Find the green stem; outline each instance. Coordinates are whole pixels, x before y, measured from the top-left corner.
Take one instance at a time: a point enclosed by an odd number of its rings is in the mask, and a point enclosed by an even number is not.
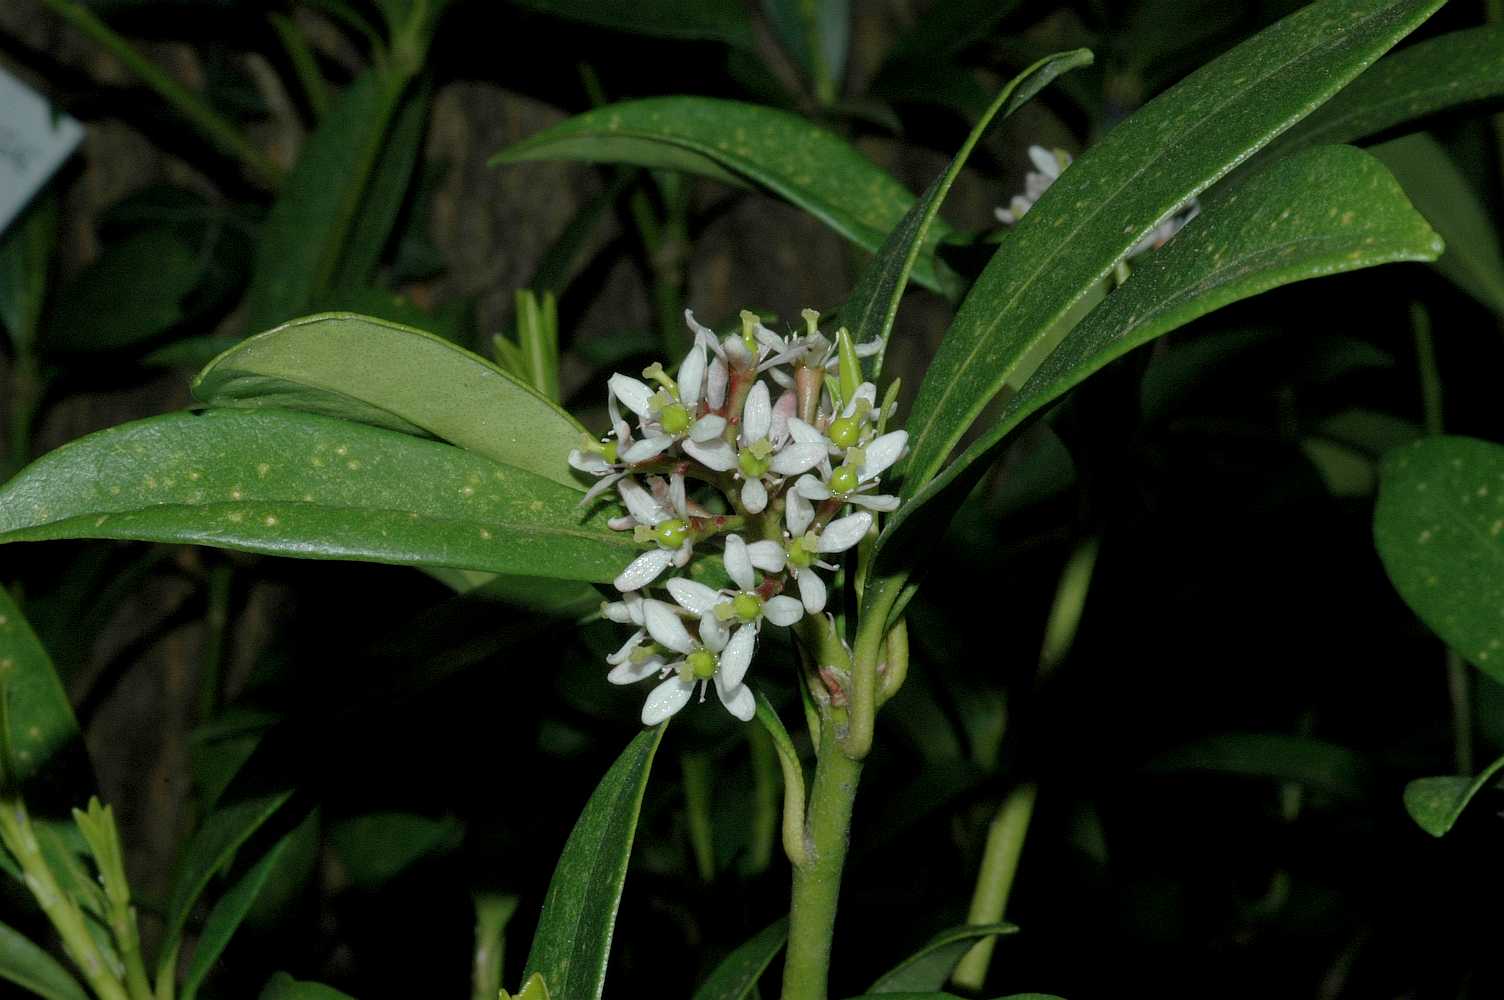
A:
[[[826,1000],[829,963],[842,872],[847,851],[850,820],[862,766],[861,761],[850,757],[836,741],[836,726],[828,713],[821,728],[822,737],[804,832],[805,862],[794,869],[789,936],[783,979],[783,1000]]]
[[[1017,871],[1020,857],[1032,817],[1038,786],[1025,784],[1013,790],[1003,802],[989,828],[983,860],[978,876],[967,920],[968,924],[991,924],[1002,920]],[[980,941],[968,951],[956,968],[951,980],[955,985],[971,990],[981,990],[991,959],[995,938],[988,937]]]
[[[199,688],[199,720],[204,723],[213,718],[218,709],[221,686],[222,665],[228,626],[230,593],[233,569],[227,563],[214,566],[210,573],[208,591],[208,605],[205,621],[206,634]]]
[[[217,113],[200,97],[184,87],[138,51],[87,8],[74,0],[43,0],[49,8],[80,30],[122,62],[146,84],[172,105],[221,151],[242,161],[264,182],[275,187],[281,178],[281,169],[252,144],[236,127]]]
[[[714,851],[710,804],[711,794],[711,762],[704,753],[686,751],[681,756],[682,779],[686,800],[690,842],[701,881],[708,883],[714,879]]]
[[[315,56],[302,31],[293,19],[285,15],[275,12],[269,15],[271,23],[281,43],[316,120],[322,119],[328,109],[329,99],[328,85],[319,70]]]

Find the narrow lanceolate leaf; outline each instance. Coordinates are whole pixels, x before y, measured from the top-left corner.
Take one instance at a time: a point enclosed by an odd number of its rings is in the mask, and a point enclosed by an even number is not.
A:
[[[1282,155],[1312,145],[1354,141],[1455,106],[1504,94],[1504,23],[1453,32],[1409,46],[1382,59],[1338,95],[1270,147],[1266,155]]]
[[[996,118],[1006,118],[1060,74],[1091,63],[1093,56],[1089,50],[1079,49],[1041,59],[1007,84],[986,110],[951,163],[889,233],[879,251],[868,264],[841,315],[858,344],[880,339],[886,346],[908,279],[941,205],[978,141]],[[881,370],[881,355],[874,364]]]
[[[1426,134],[1416,134],[1369,148],[1389,168],[1415,205],[1446,242],[1446,251],[1435,265],[1436,270],[1481,303],[1504,315],[1504,257],[1491,214],[1440,144]]]
[[[1450,831],[1467,805],[1478,792],[1494,783],[1498,772],[1504,768],[1504,756],[1493,763],[1475,778],[1455,776],[1431,777],[1414,780],[1407,784],[1403,797],[1405,806],[1412,819],[1427,832],[1436,837],[1441,837]]]
[[[407,432],[431,435],[491,459],[527,471],[577,491],[583,489],[566,462],[570,449],[578,446],[584,428],[558,406],[522,381],[486,360],[443,339],[406,326],[348,313],[331,313],[298,319],[244,341],[213,360],[193,382],[196,397],[215,406],[276,407],[308,411]]]
[[[639,733],[605,775],[588,802],[566,844],[552,878],[522,980],[541,974],[552,996],[596,1000],[602,995],[611,941],[637,823],[651,765],[666,726],[660,725]]]
[[[88,995],[67,970],[38,945],[5,924],[0,923],[0,978],[9,981],[31,994],[50,1000],[88,1000]]]
[[[328,986],[314,982],[296,980],[286,973],[277,973],[266,985],[260,995],[259,1000],[354,1000],[350,996]]]
[[[980,939],[1017,932],[1018,928],[1010,923],[955,927],[938,935],[917,952],[880,977],[868,990],[870,995],[915,993],[940,989],[967,951]]]
[[[1157,773],[1198,772],[1269,778],[1296,783],[1350,800],[1361,800],[1371,795],[1376,785],[1374,770],[1363,756],[1350,748],[1317,739],[1284,733],[1223,733],[1161,754],[1148,763],[1147,770]]]
[[[701,97],[664,97],[609,105],[563,122],[501,152],[492,159],[492,164],[558,159],[621,163],[691,172],[732,184],[759,186],[804,209],[862,248],[876,252],[916,199],[907,189],[842,139],[796,115],[766,107]],[[915,281],[941,291],[941,266],[933,257],[933,246],[949,229],[937,219],[914,268]]]
[[[265,329],[307,311],[332,284],[354,231],[370,181],[380,161],[389,126],[400,95],[400,86],[374,69],[361,75],[344,91],[306,143],[285,182],[263,228],[247,298],[247,323],[250,329]]]
[[[39,775],[59,775],[76,765],[86,774],[80,733],[69,700],[48,654],[6,590],[0,586],[0,697],[5,698],[6,718],[16,774],[5,776],[23,786]]]
[[[911,497],[938,472],[953,447],[1007,381],[1031,347],[1151,229],[1279,133],[1323,103],[1440,5],[1440,0],[1321,0],[1291,15],[1196,72],[1137,112],[1069,167],[1004,240],[963,303],[919,390],[908,425],[912,453],[905,465],[904,493]]]
[[[695,992],[692,1000],[745,1000],[754,990],[760,977],[786,942],[788,934],[788,918],[782,918],[749,939],[723,960]]]
[[[281,410],[212,410],[200,415],[172,414],[123,425],[79,439],[38,460],[0,488],[0,543],[67,538],[114,538],[195,544],[303,558],[348,559],[409,565],[428,565],[600,582],[612,579],[637,554],[629,536],[607,529],[608,509],[578,507],[580,493],[532,474],[438,442],[322,416]]]
[[[57,232],[58,214],[57,197],[49,190],[38,196],[0,238],[0,326],[4,326],[9,335],[13,350],[19,353],[29,351],[35,339],[46,296],[48,274]]]
[[[289,833],[277,842],[216,904],[209,914],[195,946],[192,959],[179,995],[184,1000],[192,1000],[252,908],[293,838],[294,833]]]
[[[162,965],[176,960],[178,947],[194,906],[214,875],[233,857],[235,852],[283,806],[292,795],[292,791],[282,791],[243,800],[212,813],[188,843],[175,875],[166,910],[166,928],[161,955]]]
[[[567,19],[630,33],[654,37],[719,41],[738,48],[751,49],[756,46],[749,5],[738,0],[636,0],[632,3],[603,3],[598,0],[517,0],[520,5]]]
[[[1026,419],[1123,354],[1224,305],[1287,283],[1394,261],[1434,259],[1443,246],[1378,160],[1352,147],[1323,147],[1280,161],[1231,190],[1217,192],[1206,201],[1201,215],[1165,246],[1137,262],[1129,280],[1077,325],[1007,404],[997,422],[895,516],[879,542],[880,552],[894,545],[893,556],[905,550],[898,542],[917,538],[915,514],[927,505],[940,505],[923,517],[938,518],[959,503],[1006,437]]]
[[[1504,505],[1504,446],[1470,438],[1433,436],[1387,454],[1381,467],[1379,496],[1374,517],[1374,535],[1380,557],[1395,589],[1424,623],[1461,656],[1497,680],[1504,682]]]

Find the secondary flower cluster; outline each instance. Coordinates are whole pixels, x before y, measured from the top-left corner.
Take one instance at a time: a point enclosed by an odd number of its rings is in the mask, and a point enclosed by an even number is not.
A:
[[[1035,169],[1026,173],[1025,191],[1012,197],[1008,208],[995,208],[994,212],[999,222],[1012,226],[1020,220],[1073,161],[1069,153],[1061,149],[1049,150],[1037,145],[1030,145],[1028,154]],[[1161,222],[1129,250],[1127,257],[1131,258],[1161,247],[1180,231],[1184,226],[1199,214],[1200,207],[1197,199],[1193,198]]]
[[[819,571],[835,571],[830,559],[856,546],[872,530],[875,512],[893,511],[899,499],[878,492],[879,479],[906,451],[907,433],[885,429],[894,404],[879,405],[874,384],[861,380],[859,360],[879,345],[854,346],[843,329],[832,339],[819,331],[817,312],[804,310],[805,332],[780,337],[749,312],[741,313],[741,332],[721,338],[685,312],[695,342],[673,375],[655,362],[637,378],[615,373],[608,382],[607,407],[612,430],[600,440],[587,439],[568,456],[571,467],[597,478],[584,503],[614,488],[628,513],[610,523],[647,547],[613,582],[622,599],[602,605],[605,618],[635,628],[623,646],[607,658],[610,681],[620,685],[660,677],[644,706],[641,719],[649,726],[664,721],[713,684],[721,702],[738,720],[751,720],[757,703],[745,680],[763,624],[789,626],[825,610],[828,588]],[[687,568],[696,552],[718,549],[730,585],[718,589],[669,571]]]

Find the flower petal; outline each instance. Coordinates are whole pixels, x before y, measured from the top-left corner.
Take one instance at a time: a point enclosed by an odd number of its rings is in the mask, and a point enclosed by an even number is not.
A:
[[[746,542],[738,535],[729,533],[725,538],[725,548],[723,559],[726,570],[740,590],[753,590],[756,584]]]
[[[834,520],[820,533],[815,550],[822,553],[836,553],[845,551],[860,542],[872,525],[873,517],[870,513],[862,511]]]
[[[611,684],[626,685],[641,681],[657,673],[664,665],[662,658],[657,656],[650,656],[636,662],[629,660],[618,664],[607,674],[607,679]]]
[[[741,683],[747,672],[755,647],[757,631],[753,626],[744,625],[735,631],[720,655],[718,676],[728,689],[733,688]]]
[[[831,494],[827,486],[814,476],[804,475],[796,481],[794,489],[799,495],[808,500],[824,500],[829,498]]]
[[[707,612],[700,617],[699,630],[701,644],[711,652],[718,653],[726,647],[729,637],[727,627],[711,612]]]
[[[646,630],[639,628],[627,639],[619,649],[606,657],[606,663],[613,665],[621,664],[626,661],[634,650],[641,644],[646,635]]]
[[[646,461],[657,456],[669,448],[673,443],[674,439],[667,435],[660,434],[647,437],[639,441],[635,442],[620,455],[621,461],[629,465]]]
[[[711,361],[707,370],[705,400],[706,404],[712,409],[718,409],[725,403],[725,395],[729,379],[728,366],[719,356]]]
[[[668,493],[671,509],[681,519],[687,518],[687,497],[685,480],[682,474],[676,472],[670,476]]]
[[[643,609],[646,628],[655,641],[661,645],[676,652],[687,655],[696,649],[696,644],[685,627],[682,621],[671,605],[654,599],[645,599]]]
[[[766,383],[758,381],[749,392],[744,406],[741,433],[741,439],[744,446],[767,437],[771,427],[772,412],[770,396]]]
[[[635,520],[639,523],[651,526],[655,526],[667,518],[667,514],[659,503],[635,479],[625,478],[617,483],[618,491],[624,503]]]
[[[746,722],[752,719],[756,711],[756,697],[746,685],[739,685],[732,687],[726,686],[718,674],[716,680],[717,695],[728,712],[741,721]]]
[[[769,573],[775,573],[782,572],[786,563],[786,554],[781,544],[773,540],[762,540],[747,545],[748,556],[753,566]]]
[[[888,433],[879,437],[866,447],[861,470],[861,481],[866,482],[874,479],[885,471],[902,456],[907,444],[907,432],[901,430]]]
[[[673,560],[673,551],[659,548],[642,553],[628,565],[613,582],[617,590],[625,592],[638,590],[655,580]]]
[[[787,492],[785,497],[786,509],[786,524],[789,534],[796,538],[804,534],[813,520],[814,511],[811,503],[795,489]]]
[[[608,490],[626,475],[625,473],[616,473],[611,475],[604,476],[590,487],[580,502],[579,506],[584,506]],[[635,524],[635,517],[627,519]]]
[[[845,498],[848,502],[868,509],[883,512],[890,512],[897,509],[901,500],[895,495],[880,495],[857,493],[853,493]]]
[[[827,446],[822,443],[790,443],[772,457],[769,468],[775,474],[781,476],[790,476],[807,472],[828,456]]]
[[[680,401],[692,414],[698,406],[702,394],[707,366],[706,354],[703,344],[697,342],[690,350],[681,363],[678,373],[677,382]]]
[[[682,577],[674,577],[667,582],[667,589],[679,605],[697,616],[703,615],[720,602],[720,595],[713,589],[701,583]]]
[[[579,449],[572,449],[568,456],[568,463],[570,467],[588,474],[598,476],[604,475],[613,469],[612,465],[606,461],[602,455],[592,452],[584,452]]]
[[[699,442],[709,442],[721,436],[727,423],[724,418],[715,414],[707,414],[697,419],[690,429],[689,436],[692,440]]]
[[[718,439],[704,443],[692,440],[683,441],[683,450],[701,464],[715,471],[725,472],[737,467],[737,452],[725,439]]]
[[[650,403],[654,394],[653,390],[639,380],[618,373],[612,375],[608,381],[608,388],[625,405],[641,418],[647,418],[650,414]]]
[[[825,583],[814,570],[808,568],[799,572],[797,579],[801,599],[807,612],[812,615],[820,613],[824,609],[827,598],[827,593]]]
[[[769,438],[775,445],[781,446],[787,439],[789,435],[789,421],[794,418],[797,411],[797,393],[791,390],[787,390],[780,394],[773,406]]]
[[[764,617],[773,624],[786,627],[795,624],[803,615],[805,610],[800,600],[790,596],[780,595],[770,598],[764,602],[763,609]]]
[[[606,619],[621,624],[630,624],[643,625],[642,605],[642,595],[635,593],[624,594],[622,601],[602,603],[602,614]]]
[[[788,422],[788,429],[793,440],[800,444],[820,444],[823,448],[826,444],[826,439],[824,434],[806,422],[796,417],[791,417]]]
[[[660,684],[650,693],[643,707],[641,719],[644,725],[651,726],[664,722],[687,705],[693,692],[694,682],[674,676]]]
[[[756,514],[760,513],[765,509],[768,499],[767,490],[759,478],[749,478],[744,482],[741,495],[743,505],[749,513]]]

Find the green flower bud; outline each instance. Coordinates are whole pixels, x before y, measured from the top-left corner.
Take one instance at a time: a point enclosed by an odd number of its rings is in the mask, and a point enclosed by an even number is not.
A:
[[[858,486],[859,482],[856,468],[848,464],[843,464],[834,471],[827,486],[833,494],[842,495],[850,492]]]
[[[843,327],[838,332],[836,337],[838,356],[838,369],[842,399],[851,400],[862,381],[861,366],[849,331]]]
[[[807,568],[814,562],[816,551],[815,552],[816,536],[812,533],[808,533],[794,540],[787,546],[787,561],[792,565],[801,569]]]
[[[856,416],[839,418],[831,423],[827,433],[831,441],[841,448],[849,448],[857,444],[861,436],[861,422]]]
[[[688,537],[689,527],[684,520],[675,518],[663,521],[652,529],[652,537],[662,547],[668,549],[678,549]]]
[[[661,410],[659,414],[659,421],[664,431],[669,434],[676,435],[684,433],[689,427],[691,423],[691,418],[686,408],[682,404],[674,403]]]
[[[770,467],[770,462],[768,458],[758,456],[754,448],[740,450],[738,457],[738,466],[743,475],[749,478],[758,478],[767,473]]]
[[[736,614],[745,622],[749,623],[757,620],[761,616],[763,602],[754,594],[743,592],[737,595],[731,603]]]
[[[714,676],[718,666],[718,661],[716,655],[707,650],[699,649],[687,655],[685,662],[692,677],[697,680],[708,680]]]

